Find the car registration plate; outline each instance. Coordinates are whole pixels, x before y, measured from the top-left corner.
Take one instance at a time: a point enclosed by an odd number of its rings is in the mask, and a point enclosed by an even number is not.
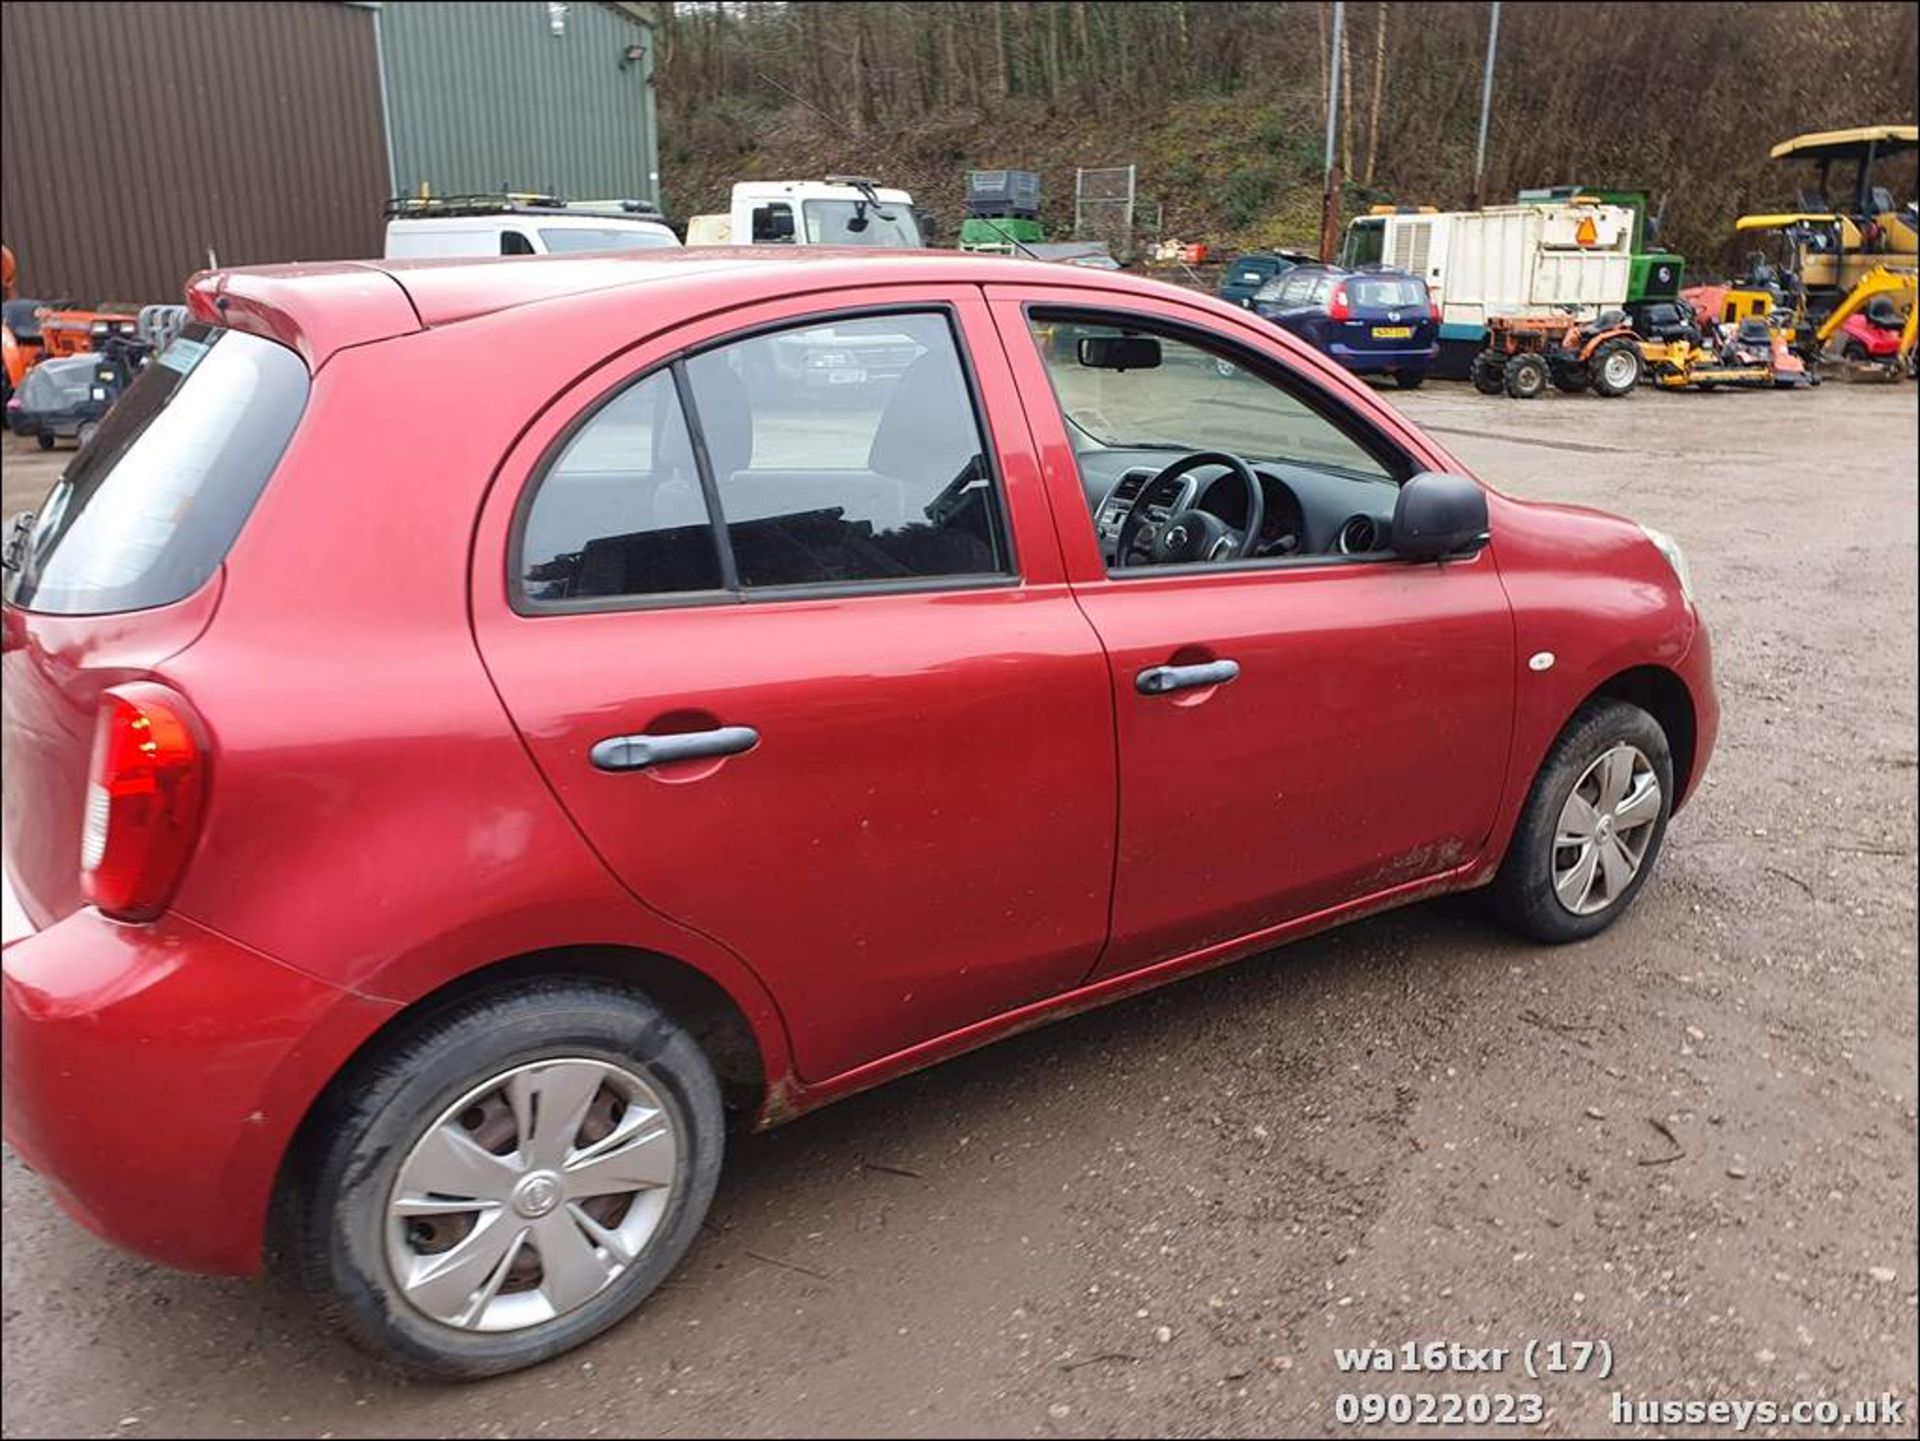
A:
[[[1402,326],[1377,326],[1372,328],[1372,336],[1376,339],[1410,339],[1412,334],[1412,327]]]
[[[867,379],[867,371],[863,368],[846,368],[829,371],[829,383],[833,385],[854,384],[864,383]]]

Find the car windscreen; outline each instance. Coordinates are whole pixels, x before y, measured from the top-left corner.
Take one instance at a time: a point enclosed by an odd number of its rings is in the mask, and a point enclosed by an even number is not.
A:
[[[878,206],[863,201],[841,200],[807,200],[802,206],[808,242],[821,245],[848,245],[893,248],[922,248],[922,240],[910,208],[902,204],[890,203]]]
[[[1355,308],[1371,309],[1408,308],[1425,304],[1428,295],[1420,281],[1409,278],[1383,277],[1354,278],[1348,282],[1351,303]]]
[[[539,233],[548,253],[555,253],[675,247],[678,243],[671,232],[663,228],[640,227],[577,228],[571,227],[541,227]]]
[[[307,367],[292,350],[247,334],[192,323],[149,365],[105,416],[93,441],[76,454],[40,510],[7,583],[7,600],[26,609],[61,615],[109,614],[170,604],[196,591],[222,562],[299,422],[310,389]]]

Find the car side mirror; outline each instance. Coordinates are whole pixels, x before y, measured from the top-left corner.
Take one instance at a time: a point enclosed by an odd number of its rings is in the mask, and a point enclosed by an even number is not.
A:
[[[1392,551],[1403,559],[1424,561],[1468,556],[1482,549],[1490,539],[1488,506],[1485,492],[1479,484],[1466,476],[1438,472],[1418,472],[1400,487],[1392,522]]]
[[[1087,368],[1122,371],[1158,368],[1161,364],[1162,354],[1159,341],[1150,336],[1086,336],[1078,339],[1077,352],[1078,364]]]

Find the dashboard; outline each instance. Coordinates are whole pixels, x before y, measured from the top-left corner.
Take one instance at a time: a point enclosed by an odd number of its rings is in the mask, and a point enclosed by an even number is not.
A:
[[[1277,461],[1247,459],[1264,492],[1265,512],[1255,557],[1368,555],[1386,549],[1399,488],[1390,480]],[[1083,485],[1105,561],[1111,568],[1118,563],[1122,532],[1138,510],[1138,523],[1152,528],[1165,522],[1182,483],[1152,486],[1152,479],[1179,455],[1171,451],[1105,448],[1078,454]],[[1194,508],[1208,512],[1236,530],[1245,528],[1249,500],[1243,482],[1225,467],[1214,466],[1193,471],[1197,497]]]

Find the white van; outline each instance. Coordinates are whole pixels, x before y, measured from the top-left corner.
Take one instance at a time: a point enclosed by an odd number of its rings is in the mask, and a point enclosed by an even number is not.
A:
[[[575,252],[678,247],[680,242],[655,207],[634,201],[582,202],[569,203],[543,197],[500,197],[403,198],[389,203],[383,257],[390,259],[562,254]]]

